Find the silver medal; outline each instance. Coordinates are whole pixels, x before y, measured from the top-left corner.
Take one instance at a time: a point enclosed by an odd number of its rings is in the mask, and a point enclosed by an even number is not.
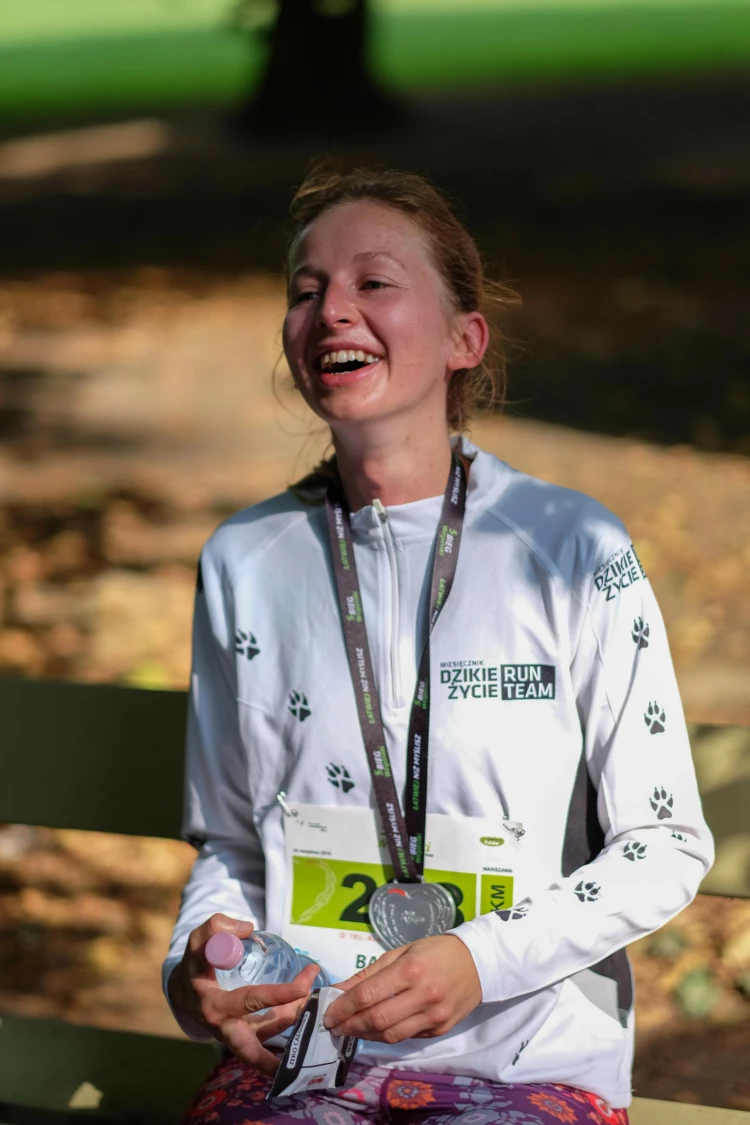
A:
[[[455,925],[456,909],[453,897],[442,885],[435,883],[406,883],[392,882],[379,887],[373,894],[369,903],[369,918],[376,937],[386,949],[394,949],[422,938],[443,934]]]

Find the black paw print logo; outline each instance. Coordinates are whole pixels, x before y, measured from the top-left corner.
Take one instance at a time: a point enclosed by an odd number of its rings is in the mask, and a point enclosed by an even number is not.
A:
[[[251,660],[260,653],[255,636],[249,632],[247,633],[239,629],[235,630],[235,649],[238,654],[245,655],[248,660]]]
[[[300,722],[304,722],[311,713],[307,698],[303,693],[294,690],[289,693],[289,710]]]
[[[687,842],[687,838],[682,834],[676,831],[672,831],[671,837],[676,839],[682,842]]]
[[[327,778],[333,786],[341,789],[345,794],[353,788],[355,784],[351,779],[351,776],[345,767],[336,765],[332,763],[326,767]]]
[[[632,861],[644,859],[647,851],[647,845],[641,844],[637,842],[629,842],[624,845],[623,854],[626,858]]]
[[[632,639],[639,649],[648,647],[649,644],[650,628],[648,624],[644,622],[642,617],[638,617],[634,620],[632,632]]]
[[[522,1052],[528,1045],[529,1041],[522,1041],[522,1042],[517,1052],[512,1061],[511,1065],[515,1066],[519,1059]]]
[[[514,920],[519,920],[524,918],[528,912],[529,907],[525,905],[520,905],[510,909],[499,911],[495,912],[502,921]]]
[[[659,704],[655,701],[648,703],[647,711],[644,714],[644,721],[649,727],[649,733],[653,735],[664,731],[666,718],[664,710],[660,708]]]
[[[601,889],[595,882],[588,882],[580,881],[575,889],[575,894],[581,902],[593,902],[597,900],[600,893]]]
[[[672,817],[672,810],[674,802],[673,796],[662,787],[656,786],[650,799],[651,808],[656,812],[658,820],[668,819]]]

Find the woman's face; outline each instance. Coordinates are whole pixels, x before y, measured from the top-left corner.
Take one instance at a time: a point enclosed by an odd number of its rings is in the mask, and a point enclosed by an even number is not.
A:
[[[413,412],[445,421],[447,385],[452,371],[477,362],[466,362],[466,351],[457,345],[456,317],[451,315],[443,280],[433,264],[421,229],[400,212],[372,201],[342,203],[316,218],[300,241],[290,264],[289,306],[283,329],[284,351],[296,384],[313,410],[332,426],[374,421]]]

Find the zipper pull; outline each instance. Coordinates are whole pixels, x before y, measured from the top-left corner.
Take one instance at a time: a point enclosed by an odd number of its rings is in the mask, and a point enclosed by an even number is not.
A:
[[[281,791],[277,794],[276,799],[286,816],[293,817],[298,817],[298,810],[290,808],[286,800],[286,795],[285,791]]]
[[[513,836],[517,843],[525,834],[525,830],[522,823],[505,819],[502,823],[504,828]]]
[[[375,498],[372,503],[373,508],[381,522],[381,523],[386,524],[387,516],[386,510],[379,498]]]

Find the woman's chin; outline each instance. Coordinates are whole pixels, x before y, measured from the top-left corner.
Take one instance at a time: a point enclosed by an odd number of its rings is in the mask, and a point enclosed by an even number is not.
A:
[[[394,412],[394,404],[387,400],[387,396],[378,393],[378,387],[372,383],[368,386],[362,382],[316,388],[317,392],[308,401],[316,413],[330,425],[366,423],[392,416]]]

